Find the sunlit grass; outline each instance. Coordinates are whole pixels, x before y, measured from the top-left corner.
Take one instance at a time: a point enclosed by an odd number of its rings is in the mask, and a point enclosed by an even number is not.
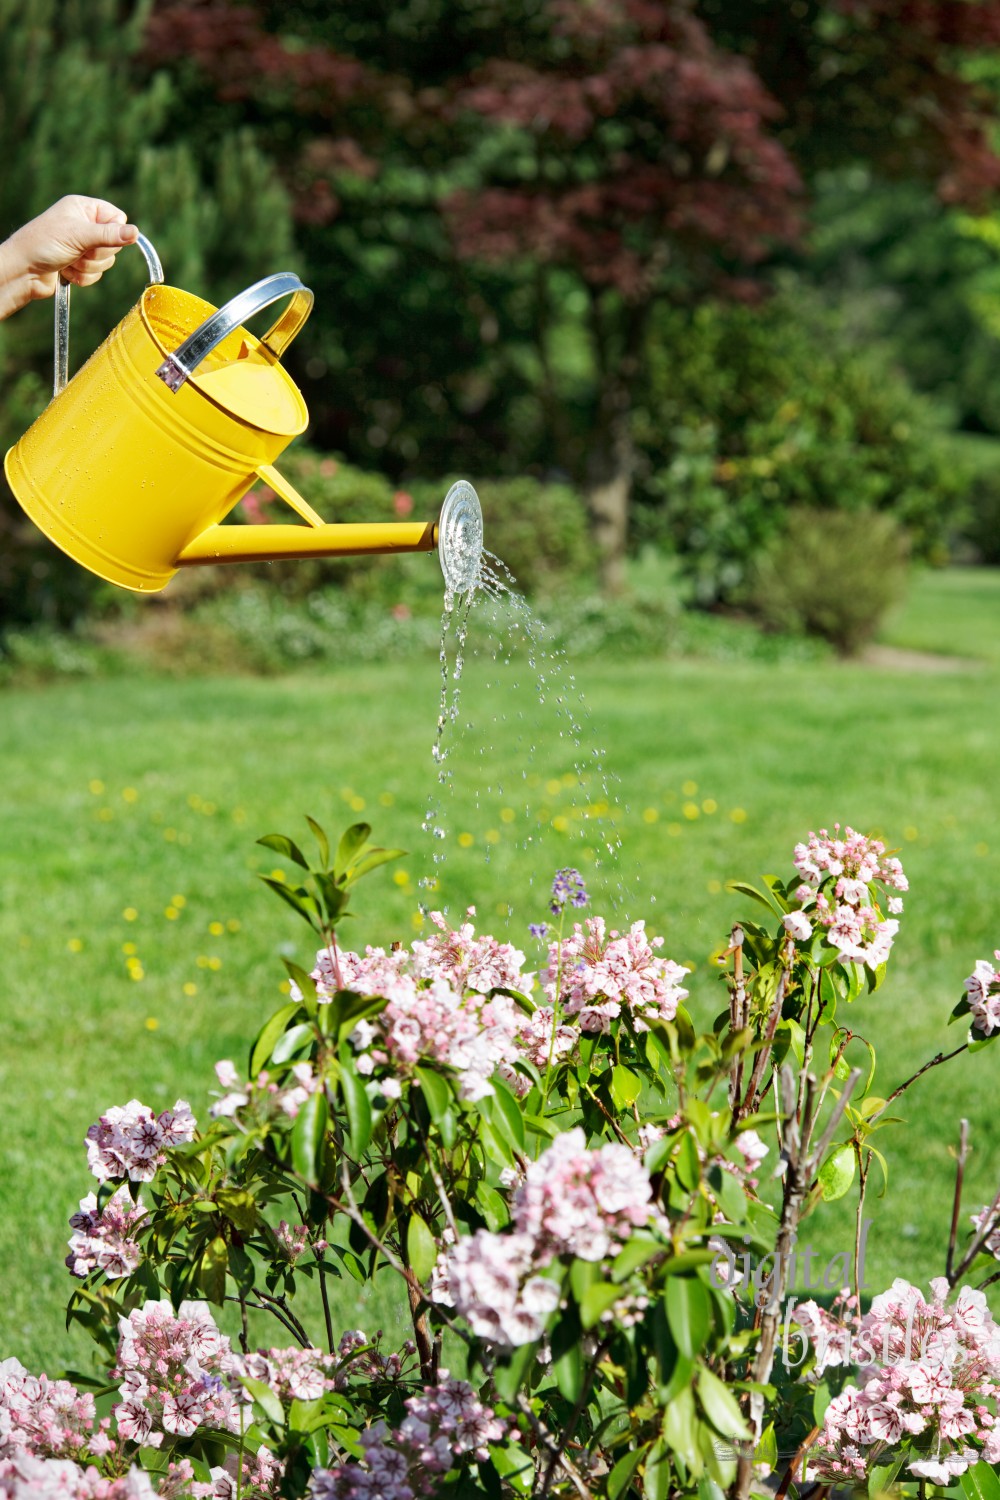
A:
[[[944,1023],[974,962],[1000,945],[1000,780],[996,772],[999,676],[995,656],[978,670],[932,676],[833,663],[779,667],[607,660],[550,671],[544,705],[526,662],[499,668],[488,654],[468,659],[443,789],[430,759],[440,683],[433,661],[272,680],[114,681],[5,693],[0,701],[0,943],[4,1005],[4,1172],[0,1180],[1,1352],[51,1367],[84,1357],[85,1340],[62,1333],[66,1218],[89,1189],[82,1137],[103,1107],[137,1096],[160,1109],[181,1094],[203,1117],[217,1058],[244,1060],[251,1035],[283,995],[282,955],[309,960],[308,932],[256,879],[281,867],[255,840],[265,832],[288,831],[308,845],[307,812],[334,832],[359,818],[372,822],[375,840],[409,853],[360,885],[349,943],[408,941],[420,928],[419,898],[459,916],[473,904],[480,925],[542,957],[526,928],[543,915],[553,870],[571,864],[582,869],[598,909],[619,922],[641,916],[666,937],[666,953],[691,967],[692,1009],[707,1026],[726,999],[710,957],[746,906],[726,891],[726,880],[789,870],[793,845],[812,828],[847,820],[898,847],[912,883],[890,982],[846,1017],[878,1046],[883,1093],[952,1039]],[[885,1205],[873,1201],[868,1267],[873,1282],[940,1271],[952,1177],[948,1153],[962,1113],[974,1124],[969,1209],[994,1193],[1000,1172],[992,1052],[928,1075],[902,1104],[911,1126],[886,1133],[893,1178]],[[826,1258],[850,1242],[846,1207],[810,1219],[803,1230]],[[973,574],[977,604],[965,616],[970,637],[989,635],[995,589]],[[437,801],[443,841],[421,833],[421,821]],[[928,614],[938,607],[940,575],[931,575]],[[556,699],[571,699],[578,737]],[[949,581],[949,610],[965,595]],[[345,1326],[362,1315],[345,1303]]]

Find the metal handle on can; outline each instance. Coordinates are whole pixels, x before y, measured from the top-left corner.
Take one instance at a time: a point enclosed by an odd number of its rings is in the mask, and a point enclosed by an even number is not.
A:
[[[278,359],[309,316],[314,300],[313,292],[303,285],[295,273],[283,272],[267,277],[240,293],[207,319],[170,354],[156,370],[156,375],[173,391],[178,391],[201,362],[220,342],[257,312],[286,296],[292,296],[291,303],[259,342]]]
[[[70,284],[60,276],[57,281],[55,300],[54,365],[53,395],[58,396],[68,383],[69,373]],[[148,272],[148,284],[163,283],[164,275],[157,252],[147,237],[140,232],[135,242],[145,258]]]

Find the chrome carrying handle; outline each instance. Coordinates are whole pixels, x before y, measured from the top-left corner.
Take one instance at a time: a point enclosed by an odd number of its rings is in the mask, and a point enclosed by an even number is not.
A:
[[[290,304],[259,342],[277,359],[300,330],[312,309],[314,298],[312,291],[303,285],[295,273],[283,272],[267,277],[240,293],[207,319],[170,354],[156,370],[156,375],[173,391],[178,391],[201,362],[220,342],[257,312],[286,296],[292,296]]]
[[[54,372],[53,395],[57,397],[69,381],[69,365],[70,284],[60,276],[57,281],[55,301]],[[148,274],[148,284],[163,283],[164,277],[161,263],[154,247],[147,237],[139,233],[135,242],[145,258]]]

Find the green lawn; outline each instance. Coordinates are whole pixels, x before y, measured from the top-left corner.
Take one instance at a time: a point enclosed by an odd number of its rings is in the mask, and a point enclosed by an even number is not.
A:
[[[441,842],[421,833],[421,819],[437,788],[431,755],[440,681],[433,659],[277,679],[114,680],[5,692],[0,699],[0,937],[3,1008],[3,1173],[0,1183],[1,1352],[50,1369],[82,1359],[86,1342],[64,1335],[66,1218],[90,1187],[82,1140],[101,1109],[136,1096],[160,1108],[181,1094],[203,1115],[216,1058],[243,1058],[248,1037],[280,997],[282,953],[309,959],[308,933],[255,877],[277,863],[253,841],[270,830],[305,835],[305,812],[335,830],[363,815],[379,840],[409,849],[396,883],[391,866],[360,886],[353,943],[412,936],[420,877],[436,873],[454,917],[474,903],[481,924],[526,945],[555,867],[580,864],[600,910],[619,919],[643,915],[667,937],[665,952],[693,966],[692,1008],[709,1025],[724,995],[708,959],[743,908],[722,882],[790,868],[792,846],[812,828],[846,820],[898,844],[912,887],[889,980],[880,995],[857,1005],[852,1023],[877,1045],[885,1091],[956,1035],[944,1023],[974,962],[1000,946],[1000,785],[995,756],[1000,726],[1000,573],[928,574],[887,638],[900,647],[948,646],[979,663],[936,673],[830,662],[811,666],[603,659],[546,671],[545,703],[524,659],[506,666],[470,652],[449,760]],[[949,1152],[962,1113],[974,1124],[968,1208],[978,1207],[1000,1179],[994,1050],[926,1077],[904,1101],[910,1127],[885,1136],[893,1167],[889,1198],[873,1202],[868,1268],[873,1283],[940,1272],[952,1178]],[[848,1209],[838,1204],[809,1220],[804,1233],[824,1257],[849,1247]],[[345,1308],[345,1324],[365,1321],[356,1304]],[[569,709],[583,727],[576,744]]]

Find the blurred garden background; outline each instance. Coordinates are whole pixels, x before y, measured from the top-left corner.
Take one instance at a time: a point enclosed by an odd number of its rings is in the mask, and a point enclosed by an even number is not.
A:
[[[67,1217],[88,1187],[81,1138],[101,1109],[135,1095],[160,1108],[182,1093],[204,1115],[213,1068],[274,1005],[285,955],[308,961],[305,935],[257,881],[275,861],[253,841],[269,831],[303,835],[306,812],[334,831],[361,816],[408,858],[366,885],[353,941],[408,940],[429,897],[524,946],[556,867],[579,864],[610,918],[646,917],[684,964],[702,1018],[723,1002],[714,955],[743,907],[725,882],[789,869],[794,842],[840,817],[898,847],[912,885],[891,979],[857,1025],[878,1047],[886,1091],[950,1040],[943,1026],[973,964],[1000,945],[1000,21],[1000,0],[365,0],[261,4],[0,0],[0,230],[5,234],[67,191],[109,196],[152,239],[170,282],[218,303],[266,274],[293,268],[316,293],[315,311],[285,361],[306,397],[312,424],[281,464],[327,520],[433,518],[453,478],[471,478],[483,499],[487,545],[511,569],[539,624],[487,600],[471,612],[462,683],[449,682],[446,781],[430,757],[439,710],[442,583],[433,557],[191,569],[153,599],[113,590],[60,556],[0,487],[0,1074],[6,1103],[0,1197],[0,1352],[56,1368],[68,1347],[60,1329]],[[930,1076],[910,1093],[916,1139],[869,1240],[874,1281],[940,1272],[959,1114],[974,1123],[970,1190],[990,1198],[1000,1175],[1000,1136],[986,1054]],[[37,303],[0,326],[0,438],[6,450],[44,406],[51,386],[52,309]],[[74,293],[71,362],[76,369],[141,291],[143,259],[127,249],[98,287]],[[829,1205],[814,1242],[848,1247],[848,1210]],[[284,519],[279,502],[259,487],[232,520]],[[430,806],[447,835],[437,848],[420,827]]]

